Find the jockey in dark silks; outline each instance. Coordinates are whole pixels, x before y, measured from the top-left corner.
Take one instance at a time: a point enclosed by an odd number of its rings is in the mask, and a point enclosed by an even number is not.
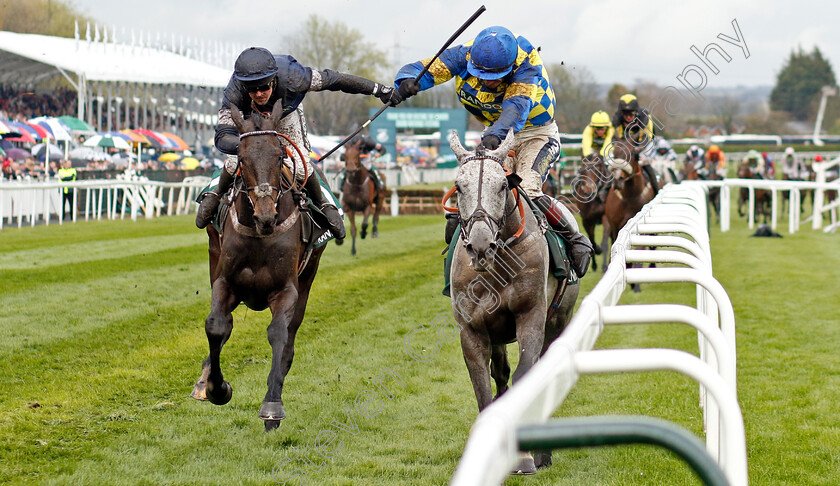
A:
[[[304,66],[288,55],[273,55],[264,48],[251,47],[242,52],[236,61],[233,75],[225,89],[215,134],[215,146],[229,157],[222,171],[217,189],[204,194],[199,207],[195,225],[204,228],[211,220],[217,209],[221,195],[225,194],[232,184],[238,163],[236,159],[239,143],[239,134],[231,117],[231,107],[235,106],[246,119],[253,111],[269,117],[276,102],[281,102],[283,107],[282,125],[277,131],[289,137],[302,151],[306,164],[294,153],[295,163],[286,157],[285,162],[301,182],[308,176],[306,187],[307,194],[326,216],[333,235],[340,240],[346,236],[342,214],[338,209],[333,195],[322,189],[319,178],[309,162],[309,145],[304,114],[301,104],[307,92],[326,90],[357,94],[374,95],[384,103],[391,103],[395,89],[364,78],[327,69],[319,70]],[[308,168],[305,175],[302,169],[304,164]]]
[[[515,135],[513,149],[515,153],[511,170],[521,178],[520,188],[541,208],[550,224],[568,244],[571,263],[578,276],[585,275],[593,249],[588,239],[580,233],[573,215],[562,203],[543,193],[541,187],[548,170],[560,153],[561,147],[558,130],[554,120],[555,98],[548,76],[537,49],[524,37],[515,35],[503,27],[495,26],[482,30],[474,41],[447,49],[429,67],[428,71],[415,83],[415,78],[432,59],[426,59],[403,66],[396,76],[397,99],[401,101],[422,91],[455,78],[456,94],[466,110],[487,127],[483,133],[481,143],[486,149],[495,150],[511,129]],[[447,226],[447,235],[454,231],[457,220],[450,217]]]
[[[626,139],[632,142],[637,149],[641,149],[639,167],[644,171],[652,186],[655,196],[658,192],[659,188],[655,171],[650,165],[650,157],[652,153],[654,137],[653,124],[651,119],[646,110],[640,108],[638,100],[634,94],[624,94],[619,100],[618,109],[613,116],[612,121],[615,132],[614,139]]]

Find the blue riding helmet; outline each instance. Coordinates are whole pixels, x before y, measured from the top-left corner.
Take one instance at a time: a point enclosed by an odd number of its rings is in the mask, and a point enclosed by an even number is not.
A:
[[[503,77],[510,73],[518,54],[518,45],[516,37],[506,28],[499,26],[494,26],[485,29],[479,33],[469,51],[470,57],[467,66],[468,72],[473,76],[483,80],[495,80]]]
[[[234,75],[236,79],[249,85],[268,81],[275,76],[278,70],[275,59],[271,52],[264,48],[250,47],[242,52],[235,62]]]

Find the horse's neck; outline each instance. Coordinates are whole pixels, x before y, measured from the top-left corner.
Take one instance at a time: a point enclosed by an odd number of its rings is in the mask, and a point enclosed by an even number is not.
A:
[[[354,184],[362,184],[369,175],[367,170],[361,163],[357,163],[359,164],[354,168],[349,169],[347,180]]]

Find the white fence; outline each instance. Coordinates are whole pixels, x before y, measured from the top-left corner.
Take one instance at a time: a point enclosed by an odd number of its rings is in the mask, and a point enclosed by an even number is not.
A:
[[[72,196],[73,204],[72,221],[76,221],[80,215],[85,219],[122,219],[127,215],[135,220],[140,213],[148,218],[162,215],[187,214],[195,205],[193,201],[197,194],[210,180],[205,177],[193,177],[177,183],[158,182],[133,177],[128,179],[78,181],[74,182],[41,182],[17,181],[0,183],[0,230],[6,225],[24,226],[24,222],[32,227],[40,221],[49,225],[53,219],[60,224],[64,223],[63,191],[66,187]],[[84,208],[77,206],[80,201],[84,201]]]
[[[480,414],[473,427],[462,457],[450,484],[457,486],[499,484],[518,462],[517,431],[518,426],[544,423],[561,404],[582,374],[635,371],[670,370],[686,374],[700,383],[700,404],[702,408],[707,450],[718,462],[732,486],[748,485],[745,433],[735,382],[735,325],[732,305],[725,291],[713,276],[707,226],[705,191],[701,185],[669,185],[624,227],[612,248],[611,263],[596,287],[584,298],[567,328],[526,375]],[[661,322],[685,323],[698,330],[699,358],[686,352],[667,349],[624,349],[592,350],[604,326]],[[690,282],[696,285],[696,307],[673,304],[616,305],[629,283]],[[685,267],[625,268],[625,263],[676,263]],[[633,246],[656,247],[652,250],[631,250]]]

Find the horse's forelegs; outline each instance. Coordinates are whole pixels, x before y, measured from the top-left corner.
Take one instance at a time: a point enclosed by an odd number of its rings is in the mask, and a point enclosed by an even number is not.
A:
[[[368,224],[368,220],[371,212],[371,207],[369,204],[365,209],[363,213],[363,219],[361,227],[361,239],[365,239],[367,235]]]
[[[355,256],[356,254],[356,244],[355,246],[356,239],[357,229],[356,231],[355,217],[356,213],[353,211],[347,211],[347,215],[350,222],[350,230],[352,239],[351,254]]]
[[[224,281],[220,279],[213,283],[211,311],[205,322],[205,329],[209,345],[209,371],[206,378],[206,398],[213,403],[219,405],[226,404],[232,398],[232,389],[229,383],[224,381],[220,366],[220,354],[223,346],[229,338],[232,332],[233,322],[231,313],[237,302]]]
[[[511,368],[508,359],[505,345],[493,345],[491,349],[490,371],[491,375],[495,382],[496,386],[496,399],[500,396],[507,390],[510,377]]]
[[[490,361],[490,346],[488,337],[480,335],[468,327],[465,327],[460,334],[462,351],[467,369],[473,386],[477,401],[479,412],[492,402],[492,392],[490,378],[489,359]]]
[[[528,311],[521,314],[516,317],[516,334],[520,352],[519,362],[513,375],[513,383],[515,384],[536,362],[539,358],[541,353],[544,339],[545,327],[545,319],[547,312],[546,305],[535,305]],[[543,297],[542,302],[546,302]]]
[[[298,292],[294,285],[289,284],[269,298],[269,306],[272,313],[272,319],[267,330],[268,340],[272,349],[272,362],[267,381],[268,388],[260,410],[259,417],[265,421],[266,430],[270,430],[279,426],[279,421],[285,418],[285,413],[282,401],[282,390],[286,374],[290,367],[293,354],[293,341],[297,326],[292,326],[296,311],[296,303],[298,299]],[[288,344],[292,343],[290,351]]]
[[[384,196],[378,199],[376,204],[375,209],[373,213],[372,230],[372,235],[371,233],[372,238],[376,238],[379,236],[378,231],[378,224],[379,218],[382,208],[384,201]]]
[[[206,386],[208,377],[210,372],[210,357],[208,356],[202,364],[202,371],[200,376],[195,385],[193,390],[190,395],[193,398],[199,400],[207,400]]]

